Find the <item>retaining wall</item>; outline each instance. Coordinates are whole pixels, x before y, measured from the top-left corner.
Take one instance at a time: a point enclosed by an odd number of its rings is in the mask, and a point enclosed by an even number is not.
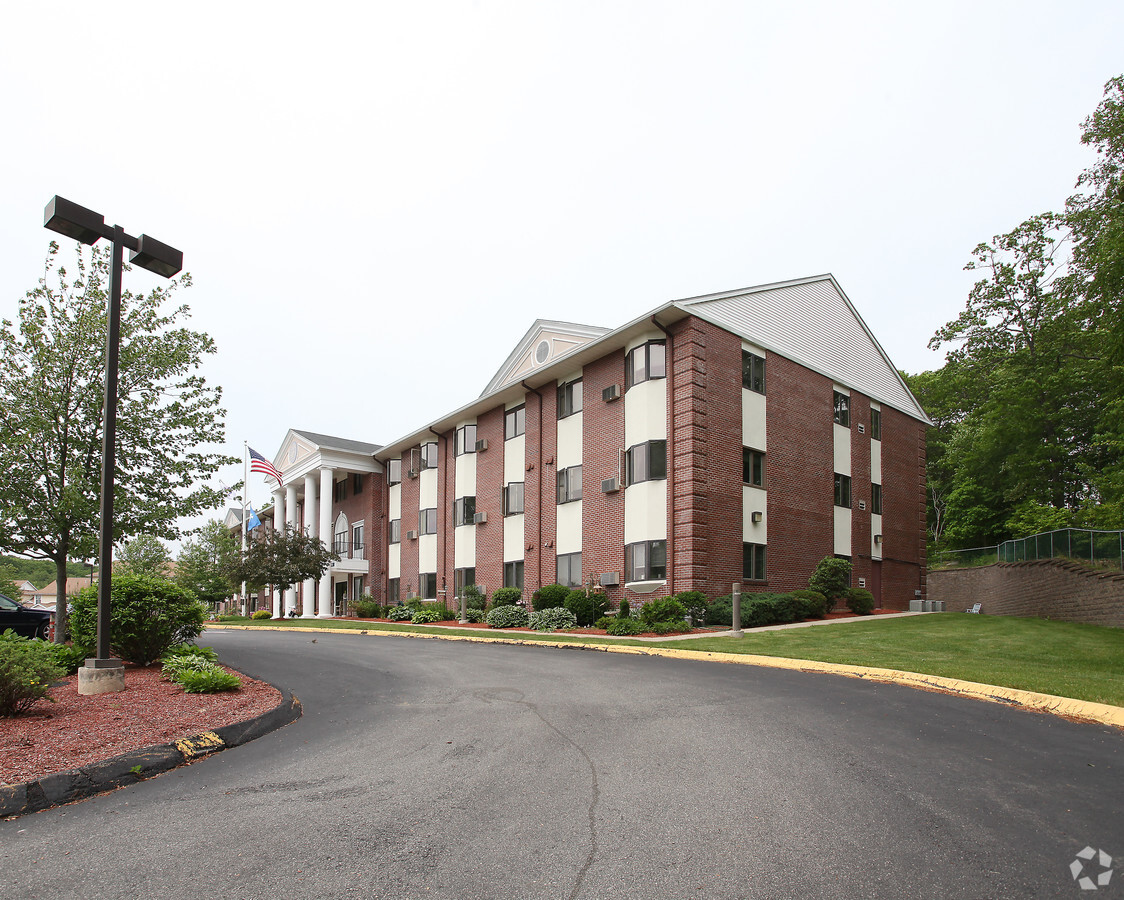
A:
[[[1124,572],[1095,572],[1077,563],[1057,559],[1014,563],[1001,563],[983,567],[929,571],[928,576],[928,598],[946,602],[946,610],[961,612],[979,601],[982,614],[1037,617],[1124,628]]]

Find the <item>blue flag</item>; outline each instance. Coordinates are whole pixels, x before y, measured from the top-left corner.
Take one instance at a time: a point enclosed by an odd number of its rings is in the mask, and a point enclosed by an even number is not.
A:
[[[247,521],[247,531],[251,531],[256,527],[260,526],[261,524],[260,520],[251,505],[246,505],[249,512],[249,517]]]

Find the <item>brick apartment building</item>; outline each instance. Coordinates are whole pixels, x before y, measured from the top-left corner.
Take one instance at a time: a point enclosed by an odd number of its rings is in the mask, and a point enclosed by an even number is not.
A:
[[[925,430],[930,421],[833,277],[826,275],[671,302],[613,331],[541,319],[534,324],[477,400],[383,446],[290,430],[275,460],[286,485],[274,491],[273,515],[331,538],[345,558],[317,584],[308,583],[274,606],[295,609],[301,598],[328,597],[319,614],[332,615],[342,601],[367,591],[383,603],[413,597],[453,600],[466,585],[522,587],[526,594],[543,584],[602,585],[612,599],[636,601],[695,588],[717,597],[739,580],[747,591],[785,591],[803,587],[819,559],[834,554],[854,562],[854,583],[867,586],[881,606],[902,608],[925,590]],[[313,603],[300,601],[303,616],[313,614]]]

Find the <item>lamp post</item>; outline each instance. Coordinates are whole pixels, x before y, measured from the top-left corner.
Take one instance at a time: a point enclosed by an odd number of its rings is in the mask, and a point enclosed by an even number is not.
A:
[[[104,392],[99,565],[97,632],[95,657],[87,659],[83,668],[79,669],[79,694],[94,694],[124,690],[124,670],[121,660],[110,657],[110,599],[112,572],[115,445],[123,256],[126,247],[131,251],[130,262],[169,279],[182,270],[182,252],[143,234],[138,237],[131,236],[119,225],[107,226],[102,215],[56,195],[45,207],[44,227],[91,246],[104,237],[112,242],[107,319]]]

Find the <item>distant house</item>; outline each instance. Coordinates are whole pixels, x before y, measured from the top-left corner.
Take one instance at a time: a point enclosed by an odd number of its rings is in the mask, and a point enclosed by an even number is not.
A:
[[[29,581],[25,580],[21,582],[16,582],[19,589],[20,597],[11,599],[16,599],[24,605],[31,606],[41,601],[41,591],[37,588]]]
[[[52,609],[56,606],[58,589],[56,579],[37,592],[40,596],[37,603],[47,608]],[[65,587],[65,596],[71,597],[80,590],[91,586],[92,580],[90,576],[67,577]]]

